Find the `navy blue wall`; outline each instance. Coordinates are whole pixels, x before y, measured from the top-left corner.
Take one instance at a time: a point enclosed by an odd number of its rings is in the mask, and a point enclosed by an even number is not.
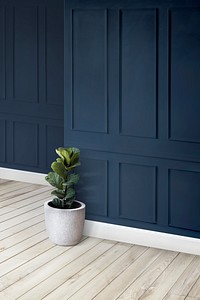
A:
[[[65,109],[64,132],[66,145],[75,145],[81,148],[82,154],[81,178],[78,195],[87,205],[87,218],[100,221],[196,237],[200,237],[200,58],[200,1],[144,1],[112,0],[108,1],[90,0],[66,0],[65,18],[66,22],[65,31]]]
[[[46,172],[49,168],[50,162],[55,158],[54,149],[59,145],[63,145],[64,136],[63,129],[63,118],[64,70],[63,66],[64,62],[64,14],[63,1],[31,0],[26,1],[12,0],[0,1],[0,142],[0,165],[4,167],[15,168],[39,172]]]
[[[82,164],[80,168],[81,178],[77,197],[87,204],[87,218],[94,220],[196,237],[200,237],[200,84],[200,2],[195,0],[175,1],[83,0],[66,0],[64,9],[63,1],[45,0],[0,0],[0,166],[39,172],[47,172],[50,163],[54,158],[54,149],[63,144],[63,135],[66,146],[76,146],[81,148]],[[63,98],[65,115],[63,118]]]

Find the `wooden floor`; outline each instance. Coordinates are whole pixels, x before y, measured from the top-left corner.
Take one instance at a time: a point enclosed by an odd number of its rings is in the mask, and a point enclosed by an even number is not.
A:
[[[49,187],[4,180],[0,179],[0,300],[12,300],[16,299],[37,300],[41,299],[52,300],[61,300],[65,299],[78,300],[88,300],[93,299],[104,300],[123,299],[180,300],[185,299],[189,300],[200,299],[200,256],[191,255],[127,244],[93,238],[84,237],[79,245],[72,247],[63,247],[54,245],[48,240],[44,225],[43,204],[45,200],[50,199]]]

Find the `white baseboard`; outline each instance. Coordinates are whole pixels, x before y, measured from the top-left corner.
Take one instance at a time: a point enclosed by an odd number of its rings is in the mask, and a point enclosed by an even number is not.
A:
[[[161,249],[187,253],[191,254],[200,255],[200,239],[181,236],[159,232],[129,227],[93,221],[85,220],[84,235],[89,236],[105,239],[128,243],[135,244],[148,247],[152,247]]]
[[[99,222],[86,220],[85,222],[84,233],[85,235],[99,238],[140,245],[148,247],[151,247],[180,252],[190,253],[191,254],[200,255],[200,239],[193,238],[158,232],[117,225]],[[35,184],[49,185],[45,178],[46,174],[36,173],[18,170],[5,168],[0,167],[0,178],[9,180],[13,180],[27,182]]]
[[[13,169],[6,168],[0,167],[0,178],[3,179],[19,181],[21,181],[36,184],[45,185],[49,185],[49,184],[45,179],[46,174],[30,172],[29,171],[25,171]]]

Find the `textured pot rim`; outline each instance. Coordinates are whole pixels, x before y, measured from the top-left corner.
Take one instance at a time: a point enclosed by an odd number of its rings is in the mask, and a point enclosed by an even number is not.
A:
[[[78,200],[74,200],[74,202],[76,202],[80,204],[81,206],[77,208],[70,208],[72,209],[64,208],[65,209],[61,208],[63,209],[53,207],[49,205],[48,204],[53,200],[49,200],[45,202],[44,201],[44,206],[46,206],[50,209],[58,211],[70,211],[68,212],[73,211],[81,210],[85,208],[85,204],[82,202]]]

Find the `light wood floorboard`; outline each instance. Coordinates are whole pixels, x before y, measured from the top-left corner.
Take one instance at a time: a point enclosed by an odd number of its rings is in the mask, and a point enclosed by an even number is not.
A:
[[[43,203],[50,198],[51,187],[0,179],[0,300],[13,300],[17,299],[32,300],[63,300],[67,299],[76,300],[112,300],[116,299],[125,300],[149,299],[154,300],[200,300],[200,256],[186,254],[105,240],[88,237],[83,237],[79,245],[72,247],[64,247],[52,244],[48,239],[45,229],[43,207]]]

